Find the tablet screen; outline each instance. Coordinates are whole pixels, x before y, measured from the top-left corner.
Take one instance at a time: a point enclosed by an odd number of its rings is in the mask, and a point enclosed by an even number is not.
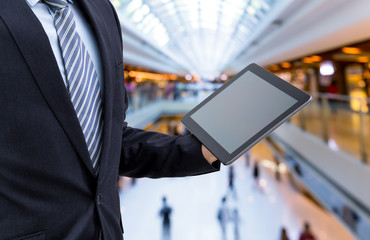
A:
[[[274,120],[283,112],[287,110],[298,101],[267,82],[252,72],[247,70],[238,80],[233,82],[225,89],[210,101],[193,113],[190,117],[195,121],[230,154],[236,150],[249,139]]]

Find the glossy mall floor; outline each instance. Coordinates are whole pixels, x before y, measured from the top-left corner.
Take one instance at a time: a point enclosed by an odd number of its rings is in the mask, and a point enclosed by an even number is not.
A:
[[[214,240],[223,239],[221,229],[217,219],[217,212],[223,196],[227,196],[227,206],[232,213],[237,208],[240,218],[238,225],[240,237],[234,238],[235,223],[232,221],[228,222],[226,240],[241,239],[266,240],[279,239],[282,226],[286,228],[290,239],[298,239],[305,221],[309,222],[316,237],[321,240],[349,240],[356,239],[332,216],[301,191],[299,187],[293,182],[285,168],[281,168],[282,172],[279,182],[275,176],[275,169],[272,154],[262,141],[251,150],[249,165],[244,156],[234,163],[234,192],[230,191],[228,184],[228,179],[230,168],[223,166],[220,172],[201,176],[173,179],[137,179],[133,184],[131,179],[125,178],[121,179],[121,210],[126,239],[133,240],[161,240],[161,219],[159,212],[162,205],[162,197],[166,195],[168,203],[173,209],[171,216],[171,240]],[[259,161],[260,167],[259,190],[253,178],[253,166],[255,161]],[[159,131],[163,130],[163,126],[157,126]]]

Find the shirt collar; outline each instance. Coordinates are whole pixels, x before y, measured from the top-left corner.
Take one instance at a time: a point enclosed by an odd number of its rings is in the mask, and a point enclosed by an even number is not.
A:
[[[31,8],[35,6],[40,0],[26,0],[26,1]]]
[[[26,1],[31,8],[32,8],[39,2],[41,2],[41,0],[26,0]],[[70,3],[73,4],[73,0],[66,0]]]

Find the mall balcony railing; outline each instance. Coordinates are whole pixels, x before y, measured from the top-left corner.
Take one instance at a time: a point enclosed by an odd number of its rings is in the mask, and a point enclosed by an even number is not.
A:
[[[370,117],[369,113],[370,99],[363,97],[353,97],[345,95],[331,94],[313,94],[313,102],[300,112],[291,118],[291,122],[303,130],[323,140],[331,149],[344,151],[356,157],[366,164],[370,164]]]
[[[330,94],[311,94],[313,97],[313,101],[301,111],[290,119],[290,122],[305,131],[319,138],[333,150],[339,150],[350,154],[365,163],[370,165],[370,117],[369,113],[370,103],[370,98],[351,97],[346,95]],[[190,101],[196,104],[200,102],[216,89],[206,89],[196,90],[182,89],[167,93],[162,89],[157,88],[149,91],[137,90],[134,92],[130,93],[129,100],[130,106],[127,113],[132,113],[152,104],[157,103],[160,101],[167,102],[188,102]]]
[[[135,112],[149,105],[156,103],[160,101],[173,101],[178,102],[187,101],[187,102],[191,101],[195,103],[199,103],[205,98],[213,92],[217,88],[211,89],[180,89],[171,91],[167,91],[164,89],[157,88],[151,89],[136,88],[134,91],[128,92],[129,109],[128,110],[129,113]]]

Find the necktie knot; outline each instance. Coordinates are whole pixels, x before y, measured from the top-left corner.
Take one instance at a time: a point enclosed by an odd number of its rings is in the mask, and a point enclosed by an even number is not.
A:
[[[67,0],[43,0],[54,13],[63,9],[67,7],[68,7],[68,3]]]

